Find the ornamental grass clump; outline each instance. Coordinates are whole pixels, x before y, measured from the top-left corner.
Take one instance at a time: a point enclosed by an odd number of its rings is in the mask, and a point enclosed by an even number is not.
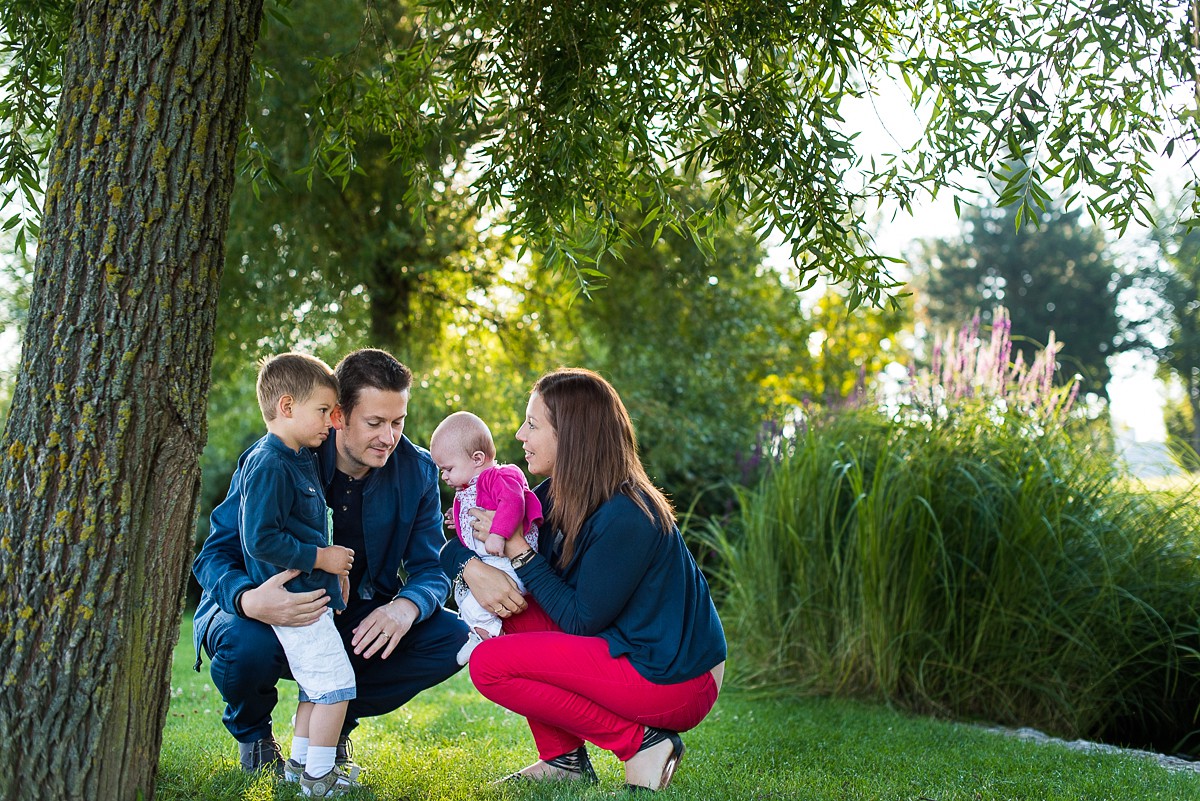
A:
[[[918,376],[901,406],[889,412],[861,408],[814,420],[791,442],[779,464],[753,488],[741,490],[734,519],[709,525],[704,535],[720,557],[714,578],[723,595],[722,615],[731,639],[731,678],[744,686],[785,686],[805,691],[884,699],[914,711],[1038,728],[1059,735],[1194,750],[1200,743],[1189,736],[1200,700],[1196,623],[1200,618],[1200,518],[1194,496],[1131,490],[1111,458],[1070,415],[1075,386],[1052,384],[1054,348],[1047,348],[1030,367],[1008,362],[1008,326],[1001,324],[986,343],[969,329],[942,347],[938,368]]]
[[[990,412],[1000,422],[1022,426],[1066,421],[1077,397],[1079,384],[1074,378],[1064,386],[1059,386],[1057,354],[1062,347],[1051,330],[1046,347],[1038,351],[1032,363],[1027,365],[1020,350],[1014,360],[1010,316],[1003,306],[994,310],[990,336],[984,340],[978,313],[959,331],[935,340],[929,369],[916,371],[900,403],[904,413],[945,417],[956,412]]]

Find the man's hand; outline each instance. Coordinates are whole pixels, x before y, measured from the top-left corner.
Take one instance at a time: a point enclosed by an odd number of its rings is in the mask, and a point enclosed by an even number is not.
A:
[[[354,630],[351,644],[356,655],[360,654],[367,659],[382,651],[381,659],[387,659],[395,649],[398,643],[408,632],[419,615],[419,610],[413,602],[405,598],[398,598],[372,611]]]
[[[283,585],[301,573],[293,569],[276,574],[259,586],[243,593],[240,600],[243,614],[247,617],[269,625],[290,626],[306,626],[317,620],[323,613],[330,600],[324,589],[297,593],[288,592]]]

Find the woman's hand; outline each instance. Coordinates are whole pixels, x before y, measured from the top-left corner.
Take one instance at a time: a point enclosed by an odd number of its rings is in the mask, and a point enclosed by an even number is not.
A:
[[[496,510],[490,510],[479,507],[471,507],[469,511],[470,527],[471,525],[470,533],[477,540],[482,541],[486,541],[496,514]]]
[[[511,578],[501,570],[486,564],[478,558],[471,558],[464,567],[463,578],[475,599],[484,607],[503,619],[522,611],[528,606],[526,601]]]

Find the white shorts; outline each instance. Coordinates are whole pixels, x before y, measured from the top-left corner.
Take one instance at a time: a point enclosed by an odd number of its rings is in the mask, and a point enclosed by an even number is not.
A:
[[[355,676],[343,643],[334,623],[333,611],[326,609],[320,618],[308,626],[296,627],[272,626],[283,648],[293,677],[300,688],[300,701],[321,704],[333,704],[356,698]]]

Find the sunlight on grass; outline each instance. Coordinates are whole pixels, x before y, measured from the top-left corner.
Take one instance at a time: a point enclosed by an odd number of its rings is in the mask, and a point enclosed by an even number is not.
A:
[[[687,757],[666,797],[690,801],[721,799],[802,799],[814,801],[874,801],[878,799],[950,801],[1075,801],[1086,798],[1090,801],[1193,801],[1200,796],[1200,775],[1168,772],[1149,759],[1126,755],[1077,753],[1058,746],[1022,742],[969,726],[919,718],[853,701],[755,696],[727,691],[707,721],[686,736]],[[468,801],[472,799],[570,799],[635,798],[621,791],[621,766],[610,753],[594,752],[593,757],[601,782],[597,787],[489,787],[489,782],[527,764],[535,756],[525,720],[498,708],[477,694],[464,671],[393,714],[365,722],[354,735],[355,752],[369,787],[346,798],[406,801]],[[287,801],[303,798],[295,787],[241,774],[237,766],[236,748],[220,722],[222,705],[206,673],[195,674],[187,625],[177,650],[156,797],[161,801]],[[275,735],[286,748],[293,684],[283,683]]]
[[[1183,493],[1197,491],[1200,487],[1200,474],[1183,473],[1177,475],[1139,479],[1135,478],[1130,479],[1131,484],[1152,492]]]

